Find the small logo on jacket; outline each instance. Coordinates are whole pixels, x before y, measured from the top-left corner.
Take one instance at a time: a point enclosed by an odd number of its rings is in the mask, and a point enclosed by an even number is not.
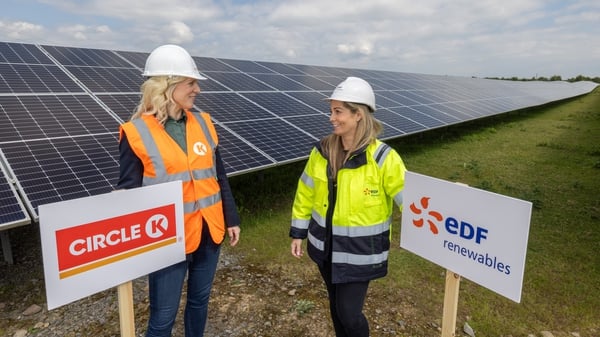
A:
[[[207,152],[207,148],[206,145],[201,142],[197,142],[193,144],[193,150],[196,154],[200,156],[204,156]]]
[[[364,195],[369,196],[378,196],[379,194],[379,190],[375,189],[371,189],[367,187],[363,191]]]

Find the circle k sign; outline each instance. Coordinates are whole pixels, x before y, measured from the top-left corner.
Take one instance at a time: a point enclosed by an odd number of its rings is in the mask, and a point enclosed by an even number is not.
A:
[[[185,260],[184,217],[183,210],[182,185],[180,181],[166,183],[58,202],[39,206],[40,231],[44,264],[47,300],[49,310],[70,302],[129,281],[178,262]]]
[[[175,215],[174,204],[137,212],[85,224],[56,231],[56,236],[59,273],[61,279],[123,259],[176,241]]]

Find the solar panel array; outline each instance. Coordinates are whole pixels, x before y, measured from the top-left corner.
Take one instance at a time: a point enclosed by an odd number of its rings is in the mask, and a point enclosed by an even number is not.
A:
[[[197,97],[196,108],[210,113],[218,130],[223,157],[228,174],[235,175],[304,159],[315,142],[331,131],[328,119],[328,103],[324,100],[339,83],[349,76],[362,77],[373,85],[378,107],[376,117],[384,123],[383,139],[390,139],[588,93],[596,86],[591,82],[518,82],[357,69],[200,57],[194,57],[199,69],[209,80],[201,82],[202,93]],[[38,220],[37,207],[43,204],[110,192],[118,180],[118,129],[120,124],[128,120],[139,99],[139,87],[143,80],[141,73],[148,53],[0,42],[0,148],[3,166],[0,182],[0,229],[19,224]]]

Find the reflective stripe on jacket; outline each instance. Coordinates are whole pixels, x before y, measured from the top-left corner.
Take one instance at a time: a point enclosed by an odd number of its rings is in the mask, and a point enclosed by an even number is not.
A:
[[[319,266],[331,261],[332,267],[332,282],[339,283],[372,280],[386,275],[391,233],[391,220],[394,203],[402,208],[402,192],[406,168],[397,152],[383,142],[377,140],[361,151],[357,151],[338,172],[337,183],[328,178],[328,161],[322,154],[318,145],[312,150],[302,176],[299,180],[292,211],[292,221],[290,236],[294,238],[307,238],[307,249],[310,256]]]
[[[210,234],[214,242],[219,244],[223,241],[225,234],[225,225],[220,190],[216,175],[215,158],[215,150],[218,143],[217,134],[208,114],[185,111],[187,117],[186,130],[187,155],[164,129],[154,116],[146,115],[121,125],[120,132],[125,133],[132,150],[143,163],[143,186],[175,181],[182,181],[183,193],[185,240],[186,253],[190,253],[196,250],[201,240],[202,226],[202,218],[208,225]]]

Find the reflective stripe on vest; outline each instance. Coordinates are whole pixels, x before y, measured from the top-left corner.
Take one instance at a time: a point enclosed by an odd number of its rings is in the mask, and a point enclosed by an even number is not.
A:
[[[388,257],[389,251],[386,250],[379,254],[367,255],[360,255],[348,253],[338,252],[332,252],[332,263],[340,263],[356,265],[370,265],[382,263],[386,261]]]
[[[196,149],[192,148],[188,149],[188,153],[170,152],[161,153],[161,151],[177,151],[178,149],[170,150],[165,141],[172,140],[168,134],[160,131],[161,126],[153,117],[147,116],[123,124],[121,130],[125,132],[129,131],[130,145],[136,154],[144,163],[143,186],[173,181],[181,181],[183,186],[183,204],[185,219],[186,253],[191,253],[197,248],[201,239],[201,231],[203,219],[208,223],[211,237],[215,243],[220,244],[225,236],[225,228],[220,189],[218,185],[216,174],[216,156],[215,151],[218,143],[216,133],[202,114],[186,111],[188,117],[186,141],[209,147],[200,149],[213,157],[205,157]],[[182,155],[186,157],[184,164]],[[171,164],[170,160],[177,160]]]
[[[373,156],[379,167],[381,168],[385,160],[385,159],[390,152],[392,148],[388,145],[384,143],[382,143],[376,150]],[[403,204],[403,200],[402,191],[401,191],[392,197],[395,203],[395,204],[399,206]]]
[[[194,179],[198,180],[205,179],[216,176],[216,168],[213,161],[213,167],[205,169],[197,169],[190,172],[183,172],[168,174],[167,170],[151,132],[146,123],[141,119],[134,119],[132,122],[140,134],[147,152],[152,158],[156,158],[153,162],[156,174],[156,177],[143,176],[143,185],[149,185],[175,181],[188,182],[192,180],[192,174]],[[221,201],[221,196],[219,192],[215,194],[192,202],[184,202],[184,213],[191,213],[200,209],[209,207]],[[215,143],[202,117],[196,119],[201,126],[211,147],[214,148]]]

